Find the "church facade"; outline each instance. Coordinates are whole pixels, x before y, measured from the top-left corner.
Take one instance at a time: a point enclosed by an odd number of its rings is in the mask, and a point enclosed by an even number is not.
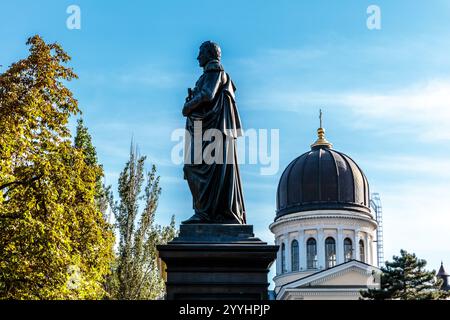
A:
[[[318,130],[318,138],[309,150],[292,161],[285,169],[280,179],[277,192],[277,210],[275,220],[269,227],[275,238],[275,243],[280,247],[276,261],[275,294],[277,300],[336,299],[359,299],[361,290],[378,287],[376,260],[376,238],[377,222],[370,208],[369,185],[367,178],[355,161],[345,154],[333,149],[332,144],[325,139],[325,132],[322,126]]]

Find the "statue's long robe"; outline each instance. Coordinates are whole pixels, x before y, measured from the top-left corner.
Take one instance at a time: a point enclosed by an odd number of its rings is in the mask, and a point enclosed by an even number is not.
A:
[[[243,194],[237,156],[236,139],[242,135],[241,122],[235,100],[235,86],[218,61],[212,61],[206,65],[203,75],[199,78],[193,91],[192,99],[184,105],[192,111],[187,117],[186,130],[190,137],[186,146],[187,158],[184,167],[184,175],[193,196],[193,204],[195,212],[204,222],[217,223],[224,223],[245,224],[246,222]],[[206,149],[206,154],[211,149],[214,139],[196,144],[194,138],[200,136],[194,134],[195,123],[199,124],[201,120],[202,138],[208,129],[216,129],[221,135],[223,143],[216,144],[218,154],[212,151],[212,155],[223,160],[205,163],[204,157],[199,159]],[[195,146],[201,146],[201,150],[195,150]],[[221,151],[223,157],[219,156]]]

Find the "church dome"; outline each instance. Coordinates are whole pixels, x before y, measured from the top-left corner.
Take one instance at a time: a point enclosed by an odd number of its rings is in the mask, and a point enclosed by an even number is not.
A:
[[[324,138],[324,128],[318,128],[318,140],[311,146],[311,150],[301,155],[292,161],[284,171],[280,179],[277,192],[277,207],[276,220],[282,216],[292,213],[304,211],[329,209],[334,210],[344,210],[362,213],[370,216],[369,191],[369,185],[366,176],[356,163],[347,155],[332,149],[332,144]]]

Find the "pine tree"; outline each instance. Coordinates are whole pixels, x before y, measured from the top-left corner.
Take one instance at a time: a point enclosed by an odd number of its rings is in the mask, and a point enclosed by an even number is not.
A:
[[[371,289],[361,292],[362,298],[377,300],[393,299],[408,300],[420,300],[443,299],[449,296],[446,292],[440,289],[442,281],[436,278],[435,270],[429,271],[424,269],[427,262],[422,259],[418,259],[415,254],[411,254],[404,250],[400,250],[400,256],[393,256],[393,262],[386,261],[385,267],[381,267],[381,287],[378,289]]]
[[[103,284],[105,277],[109,272],[112,259],[113,234],[95,203],[97,177],[103,173],[101,167],[89,161],[83,152],[73,146],[68,123],[70,116],[80,113],[77,102],[65,84],[78,76],[64,65],[71,59],[58,44],[47,44],[37,35],[27,41],[30,46],[30,56],[13,64],[6,72],[0,74],[0,290],[0,298],[15,299],[96,299],[104,296]]]
[[[158,256],[156,245],[166,243],[174,238],[176,232],[174,216],[169,226],[162,227],[154,223],[155,215],[161,190],[159,183],[160,178],[156,174],[156,167],[153,165],[145,180],[144,173],[145,156],[139,157],[132,143],[129,160],[120,175],[118,188],[120,201],[111,204],[117,224],[120,239],[117,259],[113,276],[110,280],[111,298],[136,300],[141,299],[155,299],[161,297],[164,293],[164,284],[157,266]],[[144,208],[140,214],[139,204],[141,200]],[[144,194],[141,193],[145,182]]]

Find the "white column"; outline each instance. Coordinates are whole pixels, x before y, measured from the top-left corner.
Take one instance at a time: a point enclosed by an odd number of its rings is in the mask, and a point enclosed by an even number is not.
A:
[[[278,247],[278,251],[277,252],[275,264],[276,264],[276,272],[275,272],[277,276],[279,273],[279,262],[280,254],[279,256],[280,251],[280,247]],[[279,243],[278,238],[275,238],[274,244],[279,246]]]
[[[369,241],[368,233],[365,233],[364,240],[365,238],[365,256],[366,260],[363,262],[370,264],[370,258],[369,251],[370,253],[369,247],[370,249],[371,243]]]
[[[318,257],[317,266],[320,270],[320,268],[324,269],[326,267],[325,260],[325,254],[324,245],[325,247],[324,240],[324,235],[323,228],[319,228],[318,230],[317,228],[317,253]]]
[[[304,230],[299,230],[298,242],[299,244],[299,271],[303,271],[306,270],[307,266],[306,246],[306,242]]]
[[[285,270],[287,270],[287,263],[286,265],[287,259],[287,241],[285,235],[283,235],[282,242],[281,246],[282,245],[284,244],[285,248],[284,262],[285,264]],[[283,268],[282,267],[283,265],[281,262],[280,267],[280,274],[284,274]],[[281,250],[280,255],[280,261],[282,262],[283,258],[283,255]]]
[[[359,230],[361,229],[355,229],[354,232],[355,232],[354,236],[354,240],[353,247],[354,248],[353,253],[353,257],[355,260],[359,260],[360,259],[359,254]]]
[[[286,270],[287,272],[291,272],[292,270],[292,265],[291,244],[292,240],[288,233],[286,236]]]
[[[341,264],[344,263],[344,251],[343,236],[343,232],[342,228],[338,228],[337,232],[336,254],[336,262],[337,264]]]
[[[370,264],[377,266],[378,262],[378,246],[377,248],[378,243],[374,241],[375,239],[378,240],[376,236],[376,231],[374,232],[372,232],[372,241],[373,245],[372,246],[372,263]]]

